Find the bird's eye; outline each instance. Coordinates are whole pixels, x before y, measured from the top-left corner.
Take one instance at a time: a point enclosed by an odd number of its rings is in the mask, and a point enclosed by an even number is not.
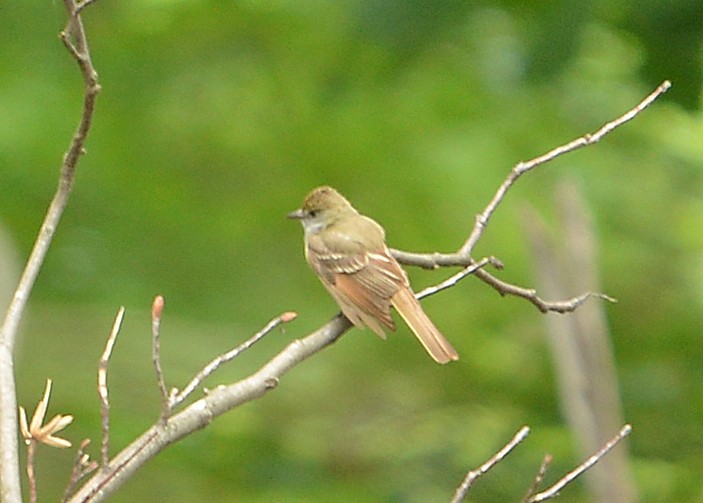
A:
[[[314,218],[315,217],[319,214],[318,210],[310,210],[309,212],[309,216]]]

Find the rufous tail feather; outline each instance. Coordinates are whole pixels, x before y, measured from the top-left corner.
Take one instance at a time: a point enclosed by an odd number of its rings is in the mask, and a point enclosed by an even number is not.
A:
[[[443,336],[425,313],[413,293],[409,288],[402,288],[391,297],[392,304],[432,358],[438,363],[443,364],[460,359],[459,355],[448,340]]]

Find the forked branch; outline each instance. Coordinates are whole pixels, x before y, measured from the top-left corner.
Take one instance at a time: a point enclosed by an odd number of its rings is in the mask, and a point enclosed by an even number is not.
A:
[[[483,234],[491,218],[511,188],[519,178],[530,171],[563,155],[596,143],[620,126],[633,119],[671,87],[671,83],[667,79],[637,105],[620,116],[606,123],[595,132],[586,134],[530,160],[517,163],[498,188],[496,192],[483,211],[476,216],[473,229],[463,245],[454,253],[414,253],[391,249],[392,254],[400,263],[430,269],[458,266],[466,268],[475,266],[476,262],[472,257],[473,250]],[[542,312],[553,312],[564,313],[573,311],[591,296],[614,302],[613,298],[601,293],[587,292],[571,299],[556,301],[546,301],[540,298],[535,290],[511,284],[497,278],[483,267],[478,267],[469,272],[456,274],[457,278],[451,285],[471,273],[503,295],[509,295],[524,298],[533,304]]]
[[[586,134],[530,160],[521,162],[514,167],[498,189],[492,199],[481,213],[477,215],[475,225],[469,237],[460,249],[458,254],[466,254],[470,255],[481,237],[491,217],[504,198],[510,188],[522,175],[560,156],[584,147],[595,144],[618,127],[633,119],[671,87],[671,82],[666,80],[634,107],[615,119],[606,123],[594,133]]]
[[[630,425],[625,425],[619,432],[600,449],[586,460],[561,478],[547,489],[537,494],[534,493],[543,480],[547,470],[551,463],[552,455],[546,455],[540,467],[533,483],[522,503],[538,503],[556,497],[561,490],[596,464],[627,436],[631,433],[632,429]],[[451,503],[461,503],[464,499],[475,482],[499,463],[503,461],[510,452],[527,437],[530,431],[529,427],[523,426],[506,445],[479,467],[469,471],[453,496]]]
[[[115,457],[109,461],[107,415],[107,379],[103,373],[103,418],[102,469],[83,485],[69,501],[101,501],[112,493],[140,467],[164,448],[208,424],[216,417],[235,407],[260,397],[275,387],[281,377],[304,360],[332,343],[350,328],[349,321],[339,315],[313,333],[290,344],[255,373],[235,383],[218,387],[175,414],[173,409],[182,404],[215,369],[236,356],[277,325],[292,319],[287,313],[275,319],[260,332],[242,345],[216,358],[203,368],[183,390],[164,395],[166,388],[161,370],[158,344],[159,324],[153,324],[154,356],[160,388],[164,397],[162,416],[152,427]],[[78,125],[62,161],[58,186],[10,305],[0,327],[0,500],[9,503],[20,503],[21,499],[17,439],[17,409],[13,365],[13,354],[18,326],[39,271],[70,196],[79,160],[85,152],[85,143],[93,121],[96,99],[100,89],[81,16],[82,11],[97,0],[63,0],[69,18],[59,37],[79,68],[84,84],[82,112]],[[492,216],[514,183],[525,173],[561,155],[595,143],[621,125],[635,117],[670,87],[668,80],[635,107],[591,134],[585,135],[531,160],[517,164],[508,175],[484,210],[477,216],[471,233],[455,254],[418,254],[394,251],[395,257],[404,264],[430,268],[459,266],[461,271],[423,292],[425,296],[449,288],[472,273],[502,294],[523,297],[543,311],[569,312],[575,309],[591,295],[603,295],[587,293],[566,301],[548,302],[541,299],[533,290],[509,284],[493,276],[484,266],[501,264],[495,259],[474,260],[471,255]],[[620,435],[608,446],[568,474],[548,490],[530,497],[529,502],[542,501],[549,498],[591,466],[630,431],[624,428]],[[511,442],[485,465],[467,475],[466,491],[477,477],[503,458],[527,434],[522,429]],[[69,485],[71,492],[79,478],[94,466],[81,453]],[[114,340],[112,335],[104,353],[105,369]]]
[[[275,319],[260,332],[242,345],[214,359],[199,372],[182,391],[174,390],[163,398],[168,402],[162,411],[162,416],[152,427],[109,462],[109,469],[96,474],[71,498],[71,502],[101,502],[144,464],[164,448],[208,424],[216,417],[240,405],[259,398],[275,387],[283,375],[306,359],[334,342],[351,327],[349,321],[340,314],[316,331],[301,339],[295,340],[256,372],[238,382],[217,387],[179,412],[173,414],[173,409],[190,396],[215,369],[236,356],[277,324],[285,321],[285,314]],[[634,117],[670,87],[666,81],[637,106],[592,134],[587,134],[530,161],[519,163],[510,173],[487,206],[477,217],[473,230],[458,252],[450,254],[421,254],[393,250],[394,255],[401,263],[428,268],[459,266],[464,269],[445,280],[421,292],[421,296],[430,295],[452,286],[470,274],[474,274],[503,295],[513,295],[527,299],[541,311],[570,312],[592,296],[613,300],[602,294],[586,293],[565,301],[549,302],[540,298],[534,290],[512,285],[497,278],[486,270],[486,266],[502,267],[497,259],[490,257],[476,261],[471,256],[471,252],[481,236],[492,215],[516,180],[525,173],[563,154],[594,143],[616,128]],[[462,489],[456,490],[459,497],[467,492],[474,480],[506,455],[528,432],[521,430],[516,436],[491,462],[468,474]],[[166,388],[160,370],[157,329],[153,331],[155,350],[155,361],[162,395]],[[562,487],[593,464],[583,464],[581,470],[565,477]],[[544,497],[549,494],[548,490],[530,498]],[[596,462],[608,450],[596,455]]]
[[[18,451],[16,386],[13,369],[14,363],[14,350],[18,327],[34,284],[70,196],[79,159],[84,152],[85,143],[93,120],[96,98],[99,91],[98,77],[91,60],[88,43],[80,15],[82,7],[73,0],[63,0],[69,17],[60,37],[79,67],[84,83],[83,106],[80,120],[61,165],[58,187],[48,209],[34,245],[10,304],[0,327],[0,501],[7,503],[20,503],[21,497]]]
[[[562,489],[596,464],[609,452],[632,432],[632,428],[629,424],[625,424],[620,431],[599,450],[575,468],[569,472],[547,489],[535,495],[528,494],[528,496],[525,500],[526,503],[537,503],[551,499],[556,497]],[[538,476],[539,481],[542,478],[545,470],[545,462],[542,467]],[[532,487],[536,488],[536,485]]]

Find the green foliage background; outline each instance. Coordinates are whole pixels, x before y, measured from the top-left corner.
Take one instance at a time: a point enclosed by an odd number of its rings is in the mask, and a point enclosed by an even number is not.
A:
[[[157,292],[167,298],[162,342],[167,383],[179,387],[210,358],[248,337],[278,313],[295,309],[300,317],[218,374],[210,386],[246,375],[293,339],[307,334],[334,314],[337,309],[303,262],[301,229],[284,218],[314,185],[331,184],[387,228],[390,246],[417,251],[455,250],[511,166],[594,129],[632,106],[667,77],[675,83],[670,93],[640,117],[595,146],[552,162],[521,181],[498,211],[476,253],[498,255],[507,265],[500,277],[524,285],[534,284],[520,216],[529,203],[553,221],[552,189],[563,176],[578,180],[596,217],[604,290],[621,302],[607,306],[626,417],[635,429],[627,443],[641,501],[701,501],[703,464],[703,232],[703,121],[700,114],[703,8],[697,0],[658,1],[524,2],[308,0],[262,2],[103,0],[87,10],[84,16],[103,90],[72,200],[35,289],[23,327],[17,365],[20,402],[30,409],[40,396],[46,377],[55,379],[51,410],[77,416],[66,435],[76,443],[88,436],[99,445],[99,409],[95,385],[96,363],[119,304],[128,311],[111,367],[113,453],[158,417],[158,397],[150,361],[149,304]],[[441,368],[431,363],[404,327],[385,342],[357,329],[286,377],[274,393],[216,420],[212,426],[164,452],[125,486],[113,501],[447,501],[467,469],[483,461],[524,423],[534,430],[528,441],[476,486],[471,501],[516,501],[524,494],[545,452],[555,454],[550,481],[580,461],[559,410],[541,316],[527,301],[500,297],[478,281],[469,280],[423,304],[463,357],[460,363]],[[4,2],[0,12],[0,217],[26,258],[57,181],[59,163],[79,116],[82,82],[56,35],[65,22],[62,2]],[[68,475],[73,454],[42,449],[38,466],[40,499],[57,498]],[[447,272],[410,271],[416,289],[444,278]],[[578,483],[561,497],[566,501],[586,501]]]

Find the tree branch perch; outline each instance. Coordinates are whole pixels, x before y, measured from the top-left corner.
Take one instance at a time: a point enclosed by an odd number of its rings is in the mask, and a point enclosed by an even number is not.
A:
[[[69,500],[73,503],[102,501],[119,487],[142,465],[166,447],[193,432],[206,426],[216,417],[238,406],[261,397],[274,388],[282,377],[298,364],[334,342],[350,328],[351,324],[345,317],[338,315],[313,333],[292,342],[259,370],[248,377],[232,384],[219,386],[181,411],[168,417],[166,421],[160,420],[110,461],[110,469],[96,474]],[[393,250],[393,254],[401,263],[434,269],[440,267],[461,266],[463,270],[419,294],[429,295],[454,285],[472,273],[504,295],[513,295],[527,299],[541,311],[568,312],[575,309],[591,296],[613,300],[602,294],[586,293],[565,301],[548,302],[541,299],[534,290],[512,285],[493,276],[483,268],[489,264],[500,267],[500,262],[491,257],[476,262],[470,254],[492,215],[513,183],[524,173],[558,156],[597,141],[606,134],[636,115],[668,88],[670,83],[665,82],[653,93],[626,114],[608,123],[595,133],[586,135],[530,161],[519,163],[510,173],[486,208],[476,219],[475,227],[467,240],[457,253],[449,254],[419,254]],[[171,393],[171,407],[178,405],[200,385],[209,372],[240,352],[239,347],[211,361],[180,393]],[[511,442],[506,448],[505,455],[513,447]],[[519,433],[514,445],[521,441]],[[267,327],[259,333],[267,333]]]
[[[17,435],[17,409],[16,386],[14,375],[14,350],[18,327],[31,292],[69,198],[73,186],[78,160],[84,152],[84,147],[93,119],[97,94],[100,90],[97,74],[92,64],[87,40],[78,7],[74,0],[64,0],[68,15],[67,23],[60,35],[62,41],[78,64],[84,81],[84,92],[81,118],[61,166],[58,187],[51,202],[26,265],[0,328],[0,501],[7,503],[21,503],[21,495]]]
[[[235,383],[220,386],[176,413],[172,412],[218,367],[237,356],[280,323],[290,321],[292,316],[286,313],[273,320],[257,334],[238,347],[214,359],[195,376],[182,392],[167,395],[159,358],[158,324],[161,314],[160,309],[153,328],[153,356],[163,400],[162,416],[150,428],[109,461],[107,417],[107,362],[120,324],[116,321],[101,361],[102,380],[99,386],[103,403],[102,470],[97,471],[68,501],[74,502],[99,502],[112,494],[138,469],[167,446],[208,425],[213,419],[238,406],[261,397],[274,388],[282,377],[297,365],[335,341],[352,326],[347,319],[339,315],[305,337],[293,341],[257,371]],[[81,117],[62,161],[57,189],[51,202],[16,290],[0,327],[0,500],[7,503],[21,503],[18,450],[16,386],[14,378],[14,350],[18,327],[38,274],[70,196],[79,160],[85,152],[85,144],[93,122],[96,100],[100,87],[80,13],[97,0],[63,0],[69,18],[59,37],[78,66],[84,83]],[[525,173],[564,154],[595,143],[621,125],[634,118],[671,86],[667,80],[636,106],[591,134],[587,134],[531,160],[515,165],[483,211],[477,215],[471,232],[457,252],[421,254],[392,250],[398,262],[425,268],[462,267],[460,271],[420,293],[423,297],[450,288],[472,273],[503,295],[512,295],[527,299],[541,311],[570,312],[592,296],[613,300],[602,294],[588,293],[563,301],[543,301],[534,290],[510,284],[495,277],[484,268],[490,264],[500,269],[501,263],[492,257],[474,261],[472,254],[492,216],[514,183]],[[546,491],[530,497],[530,503],[548,499],[594,464],[630,432],[628,425],[609,444]],[[469,473],[455,496],[461,499],[475,479],[508,454],[528,433],[524,427],[508,444],[484,465]],[[93,467],[81,450],[66,494],[73,490],[79,478]]]

